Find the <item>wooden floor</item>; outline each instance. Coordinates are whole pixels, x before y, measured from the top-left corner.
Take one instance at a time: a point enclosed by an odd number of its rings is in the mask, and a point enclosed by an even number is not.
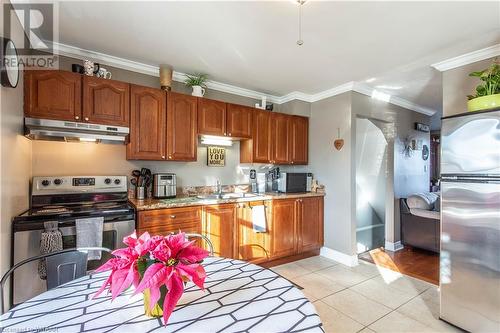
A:
[[[439,283],[439,254],[405,246],[404,249],[396,252],[386,251],[382,248],[372,250],[359,255],[360,259],[368,261],[377,265],[383,267],[432,283],[438,285]]]

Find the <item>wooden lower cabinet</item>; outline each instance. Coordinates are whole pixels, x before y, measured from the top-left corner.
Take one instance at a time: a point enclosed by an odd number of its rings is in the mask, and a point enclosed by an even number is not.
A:
[[[323,244],[323,197],[307,197],[303,198],[256,201],[244,203],[211,205],[139,211],[137,215],[138,234],[148,231],[151,235],[166,235],[180,231],[188,233],[202,233],[210,239],[214,247],[214,255],[223,257],[239,259],[254,263],[261,263],[307,252],[318,250]],[[260,233],[254,233],[252,219],[252,206],[264,205],[266,212],[266,232]],[[198,240],[196,244],[208,249],[207,245],[202,241]]]
[[[235,258],[255,263],[261,263],[269,260],[271,256],[270,237],[270,233],[272,221],[270,218],[269,209],[269,203],[261,201],[259,202],[253,202],[238,204],[237,209],[237,233],[236,237],[237,241],[237,257]],[[252,216],[252,206],[263,204],[266,206],[267,232],[263,233],[257,233],[253,231]]]
[[[153,235],[167,235],[173,233],[183,232],[188,233],[196,233],[200,234],[202,232],[201,213],[201,207],[198,206],[194,207],[183,207],[179,208],[163,209],[140,211],[137,214],[137,224],[138,234],[141,234],[146,231]],[[202,246],[202,242],[197,239],[197,245]]]
[[[295,254],[297,250],[296,213],[296,199],[292,199],[288,200],[276,200],[272,202],[272,215],[271,244],[271,254],[272,258],[278,258]]]
[[[235,258],[237,251],[235,248],[234,236],[236,227],[236,223],[237,209],[235,204],[224,204],[220,205],[211,205],[203,207],[202,229],[202,233],[208,237],[212,243],[214,248],[214,255],[229,258]]]
[[[310,197],[308,198],[304,198],[298,199],[296,213],[297,211],[297,220],[298,252],[305,252],[319,249],[323,244],[323,197]]]

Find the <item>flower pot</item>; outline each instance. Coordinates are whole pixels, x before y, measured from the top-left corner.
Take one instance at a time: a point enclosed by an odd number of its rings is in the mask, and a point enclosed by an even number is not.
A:
[[[205,89],[201,86],[192,86],[193,92],[192,91],[192,96],[201,97],[203,97],[205,93]]]
[[[152,308],[154,309],[150,309],[150,291],[151,290],[147,289],[143,292],[145,315],[148,317],[162,317],[163,313],[162,309],[158,303]]]
[[[469,111],[475,111],[486,110],[496,108],[500,108],[500,94],[492,94],[494,95],[489,95],[475,98],[471,100],[469,100],[467,104],[468,110]]]

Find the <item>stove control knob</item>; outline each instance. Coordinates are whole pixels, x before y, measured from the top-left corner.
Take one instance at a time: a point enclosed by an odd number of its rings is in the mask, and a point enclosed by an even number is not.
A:
[[[60,179],[55,179],[54,182],[55,185],[61,185],[62,184],[62,180]]]
[[[114,184],[119,185],[121,182],[121,180],[119,179],[115,179],[114,182]]]
[[[107,178],[104,180],[105,184],[110,184],[111,183],[111,179],[109,178]]]
[[[44,186],[46,186],[50,185],[50,181],[46,179],[42,180],[41,184]]]

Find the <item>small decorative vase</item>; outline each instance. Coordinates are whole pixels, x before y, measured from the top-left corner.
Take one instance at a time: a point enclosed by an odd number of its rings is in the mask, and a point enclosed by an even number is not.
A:
[[[162,317],[163,313],[162,309],[158,303],[152,308],[154,309],[150,309],[149,305],[150,303],[150,291],[151,290],[147,289],[143,292],[144,303],[144,307],[145,315],[148,317],[156,318],[158,317]]]
[[[170,91],[171,89],[172,82],[173,70],[171,66],[167,65],[160,65],[159,73],[160,77],[160,81],[161,89],[163,90]]]
[[[492,94],[494,95],[489,95],[475,98],[471,100],[469,100],[467,104],[468,110],[469,111],[476,111],[487,110],[496,108],[500,108],[500,94]]]
[[[192,96],[201,97],[203,97],[205,93],[205,89],[203,87],[199,86],[192,86],[193,92],[192,91]]]

